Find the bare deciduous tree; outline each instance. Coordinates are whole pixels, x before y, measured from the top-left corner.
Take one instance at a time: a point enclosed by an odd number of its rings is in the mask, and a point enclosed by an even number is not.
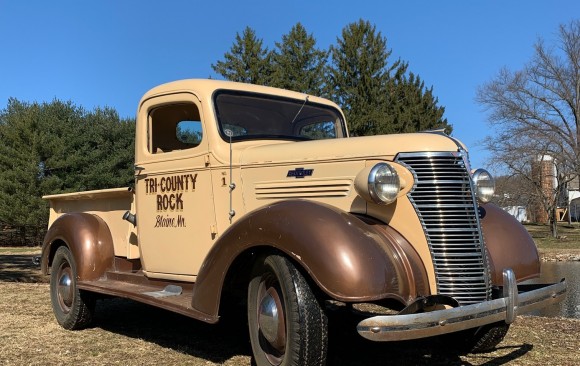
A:
[[[561,199],[564,185],[579,174],[580,170],[580,27],[580,20],[575,20],[569,24],[560,26],[556,46],[548,46],[541,38],[534,46],[534,54],[530,62],[518,71],[511,71],[506,68],[502,69],[493,80],[479,88],[476,100],[490,112],[489,119],[493,134],[485,138],[484,145],[491,153],[495,164],[510,175],[518,175],[531,181],[534,193],[548,214],[552,223],[552,234],[556,236],[555,209]],[[547,155],[553,160],[557,181],[550,192],[532,173],[532,164],[544,160]]]

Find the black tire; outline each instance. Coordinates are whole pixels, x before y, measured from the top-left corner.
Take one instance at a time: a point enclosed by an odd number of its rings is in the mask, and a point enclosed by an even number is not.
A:
[[[467,348],[469,352],[474,353],[488,352],[496,348],[497,345],[502,342],[509,329],[509,325],[504,322],[499,322],[497,323],[489,324],[478,328],[468,341]]]
[[[442,339],[444,342],[444,347],[451,351],[455,351],[462,354],[471,353],[479,353],[488,352],[494,350],[499,343],[501,343],[509,330],[509,325],[502,321],[482,326],[478,328],[470,329],[447,335]]]
[[[63,246],[56,251],[51,268],[51,277],[50,288],[52,308],[58,323],[64,328],[70,330],[86,328],[92,321],[95,304],[94,296],[88,292],[80,291],[77,287],[77,270],[75,261],[69,249]]]
[[[312,366],[325,364],[328,344],[328,329],[326,316],[317,299],[302,275],[288,259],[277,255],[272,255],[256,266],[248,288],[248,321],[250,337],[255,362],[257,366],[269,366],[273,365],[288,366]]]

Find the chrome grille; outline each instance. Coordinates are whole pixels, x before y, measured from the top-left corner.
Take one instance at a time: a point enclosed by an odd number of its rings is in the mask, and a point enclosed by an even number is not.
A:
[[[434,264],[438,293],[455,298],[461,306],[484,301],[490,298],[491,292],[484,243],[481,233],[476,200],[466,164],[461,153],[405,153],[397,155],[397,161],[407,166],[415,176],[415,185],[408,195],[417,212],[424,229]]]

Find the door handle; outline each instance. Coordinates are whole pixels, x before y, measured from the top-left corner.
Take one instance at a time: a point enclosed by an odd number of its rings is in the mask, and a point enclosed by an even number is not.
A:
[[[142,175],[141,173],[146,169],[143,167],[138,165],[134,165],[135,175],[136,177],[142,176]],[[143,174],[144,177],[146,174]]]

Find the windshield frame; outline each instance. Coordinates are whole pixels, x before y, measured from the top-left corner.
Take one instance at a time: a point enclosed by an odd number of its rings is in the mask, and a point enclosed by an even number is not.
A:
[[[234,136],[230,137],[232,142],[259,140],[275,140],[298,141],[312,141],[326,139],[338,139],[348,137],[346,126],[343,115],[339,109],[333,106],[320,103],[312,102],[306,94],[302,99],[286,97],[273,94],[227,89],[217,89],[212,96],[212,101],[216,123],[218,128],[218,133],[224,141],[229,142],[230,138],[225,132],[224,124],[220,115],[220,107],[217,99],[222,95],[237,96],[264,99],[270,102],[274,102],[278,101],[295,105],[296,109],[296,114],[291,116],[288,120],[289,125],[295,123],[292,119],[297,119],[303,111],[303,109],[319,109],[326,112],[334,117],[334,128],[336,136],[328,138],[310,138],[305,136],[297,135],[260,133]]]

